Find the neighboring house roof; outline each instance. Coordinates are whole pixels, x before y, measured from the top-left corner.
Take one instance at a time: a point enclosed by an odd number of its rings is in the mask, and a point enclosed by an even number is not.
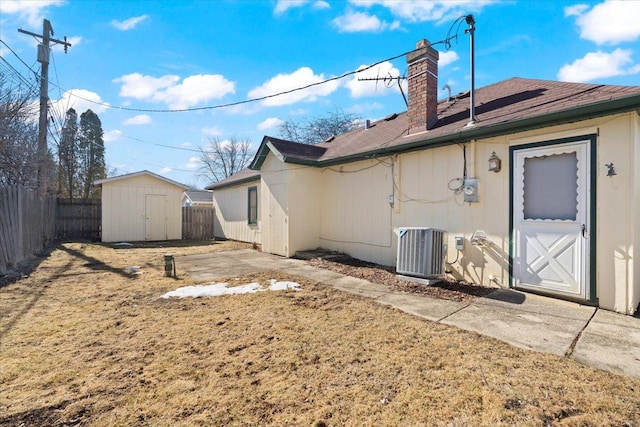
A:
[[[519,78],[512,78],[476,90],[474,98],[476,123],[469,126],[469,92],[461,93],[448,100],[441,100],[438,104],[438,120],[430,131],[408,134],[409,125],[406,112],[376,121],[367,129],[362,127],[338,136],[331,140],[310,146],[265,136],[250,166],[251,169],[259,170],[269,150],[284,162],[309,165],[323,166],[366,158],[375,155],[420,149],[430,146],[446,145],[511,133],[628,111],[637,109],[640,104],[640,86],[612,86],[539,80]]]
[[[211,191],[201,190],[193,190],[189,191],[185,191],[185,196],[193,203],[213,203],[213,196]]]
[[[163,181],[169,184],[179,187],[184,190],[188,190],[188,186],[185,185],[164,177],[146,170],[136,172],[103,179],[95,181],[94,185],[102,185],[102,184],[135,177],[144,175],[148,175]]]
[[[205,187],[208,190],[218,190],[223,188],[245,183],[260,180],[260,172],[252,170],[248,168],[245,168],[227,178],[209,186]],[[286,142],[290,144],[290,142]]]

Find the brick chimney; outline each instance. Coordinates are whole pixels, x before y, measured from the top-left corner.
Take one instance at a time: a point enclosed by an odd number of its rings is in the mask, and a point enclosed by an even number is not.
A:
[[[408,107],[409,129],[409,134],[425,131],[431,129],[437,121],[437,84],[438,64],[439,52],[432,48],[428,40],[424,39],[417,43],[416,48],[417,50],[407,55],[408,73]]]

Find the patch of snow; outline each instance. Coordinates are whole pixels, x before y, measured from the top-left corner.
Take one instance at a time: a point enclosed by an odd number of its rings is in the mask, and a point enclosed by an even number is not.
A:
[[[229,283],[219,283],[207,285],[197,285],[182,287],[162,295],[161,298],[167,299],[173,297],[181,298],[192,297],[196,298],[201,297],[208,297],[226,295],[234,295],[259,292],[269,290],[273,291],[286,290],[301,290],[301,285],[295,282],[281,282],[271,279],[270,286],[266,289],[262,287],[259,283],[251,283],[239,286],[228,287]]]
[[[120,242],[118,243],[114,243],[113,246],[133,246],[133,244],[132,243],[124,242]]]
[[[273,279],[269,279],[270,285],[268,289],[272,291],[287,290],[301,290],[301,285],[295,282],[289,282],[287,281],[283,282],[279,282]]]

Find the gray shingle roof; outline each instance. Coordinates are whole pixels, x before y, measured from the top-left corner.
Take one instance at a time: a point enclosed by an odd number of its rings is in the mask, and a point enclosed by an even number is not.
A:
[[[336,137],[331,141],[310,146],[266,137],[250,167],[258,170],[264,159],[269,142],[284,158],[285,162],[320,165],[344,162],[382,152],[398,152],[433,145],[442,145],[547,126],[627,111],[640,107],[640,86],[613,86],[516,78],[512,78],[475,90],[476,124],[468,127],[470,106],[468,92],[455,95],[450,101],[441,100],[438,105],[438,121],[430,131],[408,135],[408,121],[406,112],[401,113],[391,120],[379,120],[373,123],[369,129],[362,127]]]
[[[196,190],[192,190],[190,191],[186,191],[186,193],[189,198],[193,202],[213,202],[213,196],[211,191]]]

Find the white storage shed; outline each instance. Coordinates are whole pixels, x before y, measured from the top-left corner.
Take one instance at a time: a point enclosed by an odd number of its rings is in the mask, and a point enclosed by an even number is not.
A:
[[[102,242],[131,241],[156,241],[182,239],[182,216],[181,207],[183,192],[187,190],[187,186],[148,171],[142,171],[99,180],[95,183],[102,187]]]

